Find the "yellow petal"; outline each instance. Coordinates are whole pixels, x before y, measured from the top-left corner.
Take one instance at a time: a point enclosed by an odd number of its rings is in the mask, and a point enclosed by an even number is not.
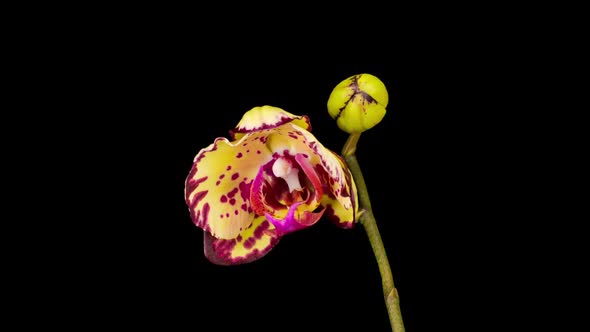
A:
[[[260,258],[267,254],[278,242],[280,238],[276,233],[275,227],[263,216],[256,217],[251,225],[240,233],[235,239],[223,240],[225,239],[217,239],[205,232],[204,235],[204,247],[205,255],[211,262],[221,265],[233,265],[247,263],[251,262]]]
[[[247,133],[264,129],[272,129],[287,123],[292,123],[306,130],[311,130],[311,125],[308,116],[298,116],[285,111],[282,108],[266,105],[253,108],[244,114],[241,120],[234,130],[230,131],[230,133],[234,139],[239,139]]]
[[[249,200],[251,184],[260,166],[269,161],[272,157],[265,144],[266,132],[258,132],[245,135],[241,140],[230,142],[224,138],[219,138],[207,148],[201,150],[196,156],[191,170],[185,184],[185,198],[194,223],[217,238],[224,239],[232,239],[236,237],[251,224],[254,217]]]
[[[345,163],[340,156],[323,146],[310,132],[302,131],[305,140],[309,141],[310,148],[314,151],[314,155],[319,156],[319,163],[326,172],[328,177],[325,181],[329,184],[330,192],[335,196],[338,201],[345,209],[349,209],[353,207],[353,203],[350,197],[352,193],[350,183],[352,182],[352,178]],[[312,164],[318,160],[314,158],[311,159]],[[356,196],[356,189],[354,193]]]

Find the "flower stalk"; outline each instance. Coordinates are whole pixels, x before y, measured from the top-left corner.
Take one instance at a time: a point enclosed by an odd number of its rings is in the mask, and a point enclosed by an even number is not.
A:
[[[404,332],[405,330],[401,313],[398,293],[395,286],[390,266],[379,230],[373,213],[369,196],[362,172],[355,154],[358,141],[360,137],[360,133],[352,133],[347,140],[342,150],[342,154],[351,172],[357,187],[359,202],[359,219],[366,232],[377,262],[382,280],[382,285],[384,298],[391,326],[393,332]]]

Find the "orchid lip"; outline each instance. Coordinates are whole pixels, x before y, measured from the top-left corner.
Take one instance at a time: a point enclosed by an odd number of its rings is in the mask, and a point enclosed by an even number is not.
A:
[[[254,212],[258,215],[264,215],[269,214],[275,219],[283,219],[287,217],[292,208],[301,205],[297,213],[297,218],[303,218],[303,210],[313,210],[317,208],[320,202],[323,191],[321,182],[317,174],[306,155],[302,154],[298,154],[294,156],[276,154],[273,159],[261,167],[252,185],[250,198]]]
[[[304,211],[300,213],[296,211],[299,205],[303,204],[303,202],[299,202],[290,206],[289,211],[286,216],[282,219],[275,218],[271,215],[269,213],[265,213],[266,219],[271,222],[274,226],[279,236],[312,226],[321,218],[325,211],[325,208],[323,208],[317,212]],[[297,216],[295,215],[300,214]]]

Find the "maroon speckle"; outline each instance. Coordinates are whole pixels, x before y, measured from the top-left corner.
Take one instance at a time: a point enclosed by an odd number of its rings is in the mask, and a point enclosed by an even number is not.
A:
[[[243,238],[242,237],[241,235],[237,235],[239,236],[235,239],[239,242],[241,242]]]
[[[226,213],[226,217],[229,218],[230,214],[228,213]]]
[[[245,203],[241,205],[241,209],[247,212],[248,211],[247,208],[247,204]]]
[[[241,158],[243,155],[240,151],[236,156],[236,158]]]
[[[247,143],[243,143],[243,146],[247,146]]]
[[[228,198],[224,195],[222,195],[220,199],[221,202],[224,203],[228,201]]]
[[[268,220],[266,220],[258,226],[254,232],[254,237],[255,235],[256,239],[260,239],[263,235],[265,230],[266,230],[269,228],[269,224]]]
[[[331,221],[335,223],[336,223],[340,222],[340,218],[335,214],[335,211],[330,203],[326,207],[326,211],[324,215],[325,216]]]
[[[302,154],[305,158],[309,158],[310,157],[306,154]]]
[[[330,221],[336,225],[336,226],[347,229],[353,228],[355,224],[354,220],[348,221],[344,221],[342,220],[336,215],[334,210],[331,205],[327,205],[326,208],[326,213],[324,214],[328,219]]]
[[[204,225],[208,225],[208,216],[210,209],[210,207],[208,203],[205,203],[203,207],[202,224]]]
[[[257,150],[257,154],[261,154],[261,151],[259,150]]]
[[[290,131],[288,135],[288,136],[292,138],[297,139],[298,137],[292,133]]]
[[[245,240],[243,246],[245,247],[243,248],[250,249],[255,244],[256,240],[253,238],[249,238]]]
[[[265,135],[264,137],[260,137],[261,144],[262,143],[266,143],[267,139],[267,138]]]
[[[238,192],[238,188],[235,188],[232,190],[227,194],[229,198],[233,198],[236,194]]]
[[[245,151],[248,153],[251,151],[249,149]]]
[[[236,201],[236,199],[232,198],[231,198],[229,202],[231,205],[235,205]]]
[[[315,141],[311,142],[307,145],[317,153],[317,148],[316,144],[318,144]]]
[[[234,173],[231,178],[231,180],[235,180],[239,177],[239,173]]]
[[[189,173],[185,181],[187,185],[189,181],[194,181],[193,179],[194,175],[198,172],[198,168],[196,164],[193,164]]]
[[[228,165],[226,169],[227,171],[228,169],[228,171],[232,169],[232,166],[230,165]]]
[[[224,178],[225,176],[225,174],[221,174],[219,177],[220,180]]]
[[[189,193],[190,193],[196,189],[199,185],[201,183],[207,180],[209,178],[206,176],[204,177],[202,177],[195,180],[190,179],[192,180],[187,181],[186,192]]]
[[[217,187],[220,183],[219,179],[217,182],[216,180],[216,185]]]
[[[252,207],[248,207],[248,212],[250,213],[254,212],[253,211]]]
[[[204,226],[200,224],[200,210],[190,209],[190,215],[192,222],[199,226]]]
[[[211,259],[229,259],[231,252],[235,246],[236,243],[234,239],[228,240],[215,239],[210,235],[208,233],[205,237],[206,242],[205,247],[205,254]],[[211,256],[211,250],[218,257]]]
[[[340,195],[344,197],[350,197],[350,194],[347,188],[346,187],[342,187],[342,189]]]
[[[220,218],[223,219],[224,215],[223,217],[223,214],[220,214]]]
[[[239,211],[237,210],[235,210],[234,213],[236,215],[238,215]]]
[[[199,192],[198,192],[193,196],[192,201],[190,205],[191,208],[193,208],[207,195],[208,191],[201,191]]]
[[[202,160],[205,156],[206,152],[203,153],[197,157],[194,161],[194,164],[196,164]],[[217,147],[215,145],[214,151]]]
[[[246,178],[244,178],[244,181],[239,184],[239,188],[241,197],[244,201],[248,201],[250,197],[250,193],[251,187],[253,181],[248,182],[250,183],[245,182],[246,180]]]

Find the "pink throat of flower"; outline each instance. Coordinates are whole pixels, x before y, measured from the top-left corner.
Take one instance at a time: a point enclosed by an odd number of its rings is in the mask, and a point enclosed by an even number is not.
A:
[[[290,156],[287,155],[283,156],[277,156],[271,161],[262,167],[259,172],[253,183],[251,196],[254,210],[259,216],[268,213],[275,215],[275,212],[288,210],[294,204],[308,202],[321,187],[316,180],[317,176],[311,166],[306,168],[301,164],[310,163],[303,155]],[[311,169],[313,180],[309,177]],[[316,193],[321,195],[321,192]]]
[[[289,155],[277,156],[262,167],[253,182],[251,196],[252,205],[255,213],[259,215],[264,215],[275,227],[281,235],[299,229],[310,226],[319,220],[325,209],[315,211],[323,194],[322,185],[319,177],[307,156],[302,154],[298,154],[293,157]]]

